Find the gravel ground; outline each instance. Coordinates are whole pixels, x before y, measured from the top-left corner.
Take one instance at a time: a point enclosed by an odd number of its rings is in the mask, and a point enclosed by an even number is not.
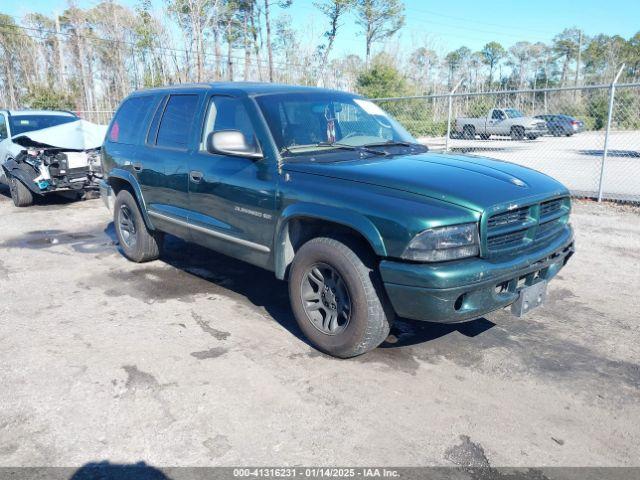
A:
[[[640,309],[637,292],[640,287],[640,211],[630,207],[576,203],[573,218],[577,234],[577,253],[551,286],[547,305],[518,320],[504,311],[455,327],[400,321],[382,348],[354,360],[342,361],[319,354],[301,339],[288,307],[286,287],[269,273],[172,238],[161,261],[140,265],[130,263],[119,254],[109,216],[99,200],[76,202],[52,199],[28,209],[14,208],[5,189],[1,191],[0,203],[0,466],[80,466],[89,462],[128,463],[142,461],[154,466],[239,465],[384,465],[599,466],[640,465]]]

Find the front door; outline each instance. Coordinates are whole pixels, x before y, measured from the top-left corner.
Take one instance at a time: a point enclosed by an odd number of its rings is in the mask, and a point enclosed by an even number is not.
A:
[[[229,96],[213,95],[208,100],[207,111],[200,138],[200,147],[189,156],[189,186],[191,237],[194,241],[221,252],[261,266],[266,266],[270,256],[276,219],[275,204],[277,169],[274,161],[267,158],[253,159],[236,156],[209,153],[206,149],[206,139],[212,131],[233,130],[241,131],[247,140],[259,146],[255,125],[249,112],[254,107],[249,99]]]

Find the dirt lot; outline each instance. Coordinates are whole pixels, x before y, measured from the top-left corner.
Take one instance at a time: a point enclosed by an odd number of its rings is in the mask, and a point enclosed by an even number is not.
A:
[[[640,212],[630,208],[579,203],[574,212],[578,253],[551,286],[548,304],[520,321],[502,312],[454,328],[401,320],[383,348],[348,362],[321,356],[301,339],[288,307],[285,283],[275,281],[271,274],[172,238],[162,260],[140,266],[127,262],[118,251],[109,215],[99,200],[73,203],[61,200],[17,210],[2,189],[0,205],[0,466],[39,465],[79,466],[91,461],[144,462],[153,465],[477,465],[508,466],[557,465],[640,465],[640,248]]]

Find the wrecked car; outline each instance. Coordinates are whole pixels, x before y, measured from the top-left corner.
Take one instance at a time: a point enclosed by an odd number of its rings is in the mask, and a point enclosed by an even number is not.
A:
[[[79,199],[86,191],[98,189],[98,181],[102,176],[99,152],[106,130],[106,126],[100,126],[84,120],[69,111],[8,111],[0,111],[0,181],[9,185],[12,199],[16,206],[21,207],[31,205],[35,197],[53,193],[67,192],[76,193]]]

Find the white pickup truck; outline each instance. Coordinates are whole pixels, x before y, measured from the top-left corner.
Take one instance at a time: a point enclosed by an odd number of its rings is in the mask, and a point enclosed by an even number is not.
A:
[[[547,129],[546,122],[537,118],[526,116],[517,109],[509,108],[502,109],[496,108],[489,111],[486,117],[479,118],[461,117],[457,117],[456,122],[455,131],[465,139],[473,139],[478,135],[483,139],[488,139],[491,135],[504,136],[509,136],[515,140],[521,140],[525,138],[533,140],[547,133]]]

